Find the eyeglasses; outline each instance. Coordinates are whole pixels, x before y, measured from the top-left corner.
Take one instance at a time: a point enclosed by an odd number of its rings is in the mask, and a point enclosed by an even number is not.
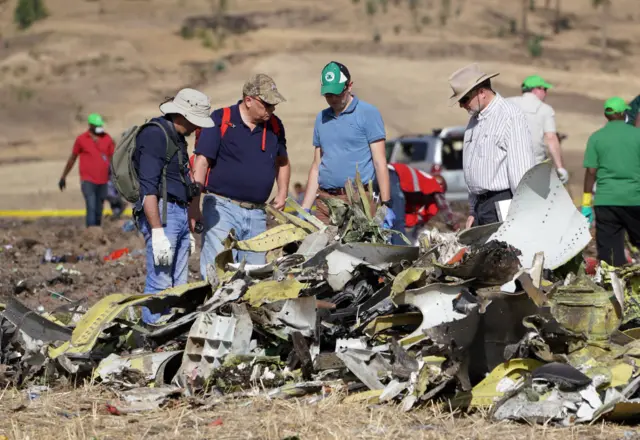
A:
[[[477,96],[477,91],[478,93],[479,89],[473,89],[470,91],[459,100],[459,103],[462,105],[466,105],[474,96]]]
[[[265,109],[270,110],[274,110],[276,106],[275,104],[270,104],[265,102],[261,99],[257,97],[252,97],[254,100],[259,102]]]

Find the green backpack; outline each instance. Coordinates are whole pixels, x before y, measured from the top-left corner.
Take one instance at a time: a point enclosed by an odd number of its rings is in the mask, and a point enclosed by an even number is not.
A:
[[[162,171],[162,199],[167,201],[166,178],[166,174],[169,163],[173,156],[178,153],[179,149],[175,142],[171,141],[164,127],[159,122],[146,122],[139,126],[134,125],[124,132],[118,142],[115,149],[110,166],[114,185],[120,195],[129,202],[134,204],[138,202],[140,198],[139,192],[140,188],[138,177],[133,162],[133,155],[137,147],[136,143],[136,139],[141,130],[150,125],[155,125],[161,128],[165,136],[166,142],[166,150],[165,159]],[[166,226],[167,208],[167,203],[163,203],[162,224]],[[181,154],[178,154],[179,165],[179,169],[183,170],[183,159]],[[182,172],[179,173],[182,181],[186,186],[186,182]]]

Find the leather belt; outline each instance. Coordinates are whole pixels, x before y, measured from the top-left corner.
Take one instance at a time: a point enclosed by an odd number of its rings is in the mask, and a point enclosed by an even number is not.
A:
[[[206,191],[206,194],[210,194],[230,202],[235,204],[240,207],[244,209],[257,209],[264,210],[266,205],[263,203],[254,203],[250,202],[240,201],[227,197],[217,194],[212,192]]]
[[[476,197],[477,202],[483,202],[495,196],[506,192],[510,192],[510,189],[504,189],[506,190],[492,191],[488,191],[484,193],[480,194],[479,193]]]
[[[331,195],[338,196],[346,195],[346,189],[344,188],[336,188],[328,189],[320,188],[320,191]]]
[[[189,204],[187,201],[184,201],[173,196],[169,195],[167,197],[167,202],[169,203],[173,203],[179,206],[184,208],[188,208]]]

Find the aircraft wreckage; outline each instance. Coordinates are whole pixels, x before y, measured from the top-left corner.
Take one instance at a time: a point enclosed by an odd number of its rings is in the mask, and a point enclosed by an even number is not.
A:
[[[490,408],[490,418],[567,425],[601,419],[626,420],[640,415],[640,267],[630,265],[618,268],[600,264],[594,276],[585,275],[583,251],[591,239],[587,220],[578,212],[548,161],[532,168],[520,182],[504,222],[469,229],[457,234],[428,231],[421,236],[419,246],[386,245],[390,232],[381,228],[384,206],[371,216],[371,202],[361,183],[349,184],[348,203],[327,198],[333,224],[327,227],[289,200],[297,215],[270,210],[279,225],[248,241],[237,241],[232,232],[208,273],[208,280],[177,287],[153,296],[113,293],[85,311],[73,304],[49,313],[36,313],[12,298],[1,313],[0,338],[4,380],[25,387],[43,375],[52,381],[62,376],[88,377],[116,390],[122,395],[116,410],[123,413],[156,409],[173,396],[191,396],[208,405],[265,392],[270,398],[304,398],[316,402],[332,390],[346,390],[346,402],[397,402],[404,412],[430,401],[446,403],[446,408]],[[233,263],[236,250],[267,251],[268,264],[259,266]],[[146,327],[139,320],[141,306],[164,313],[161,323]]]

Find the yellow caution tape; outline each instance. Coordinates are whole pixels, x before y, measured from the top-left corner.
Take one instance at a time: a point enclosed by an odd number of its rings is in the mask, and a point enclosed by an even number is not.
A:
[[[29,218],[52,217],[83,217],[87,214],[85,210],[0,210],[0,218]],[[132,209],[127,209],[123,211],[122,215],[127,216],[132,216]],[[112,215],[112,211],[109,209],[105,209],[102,215]]]

